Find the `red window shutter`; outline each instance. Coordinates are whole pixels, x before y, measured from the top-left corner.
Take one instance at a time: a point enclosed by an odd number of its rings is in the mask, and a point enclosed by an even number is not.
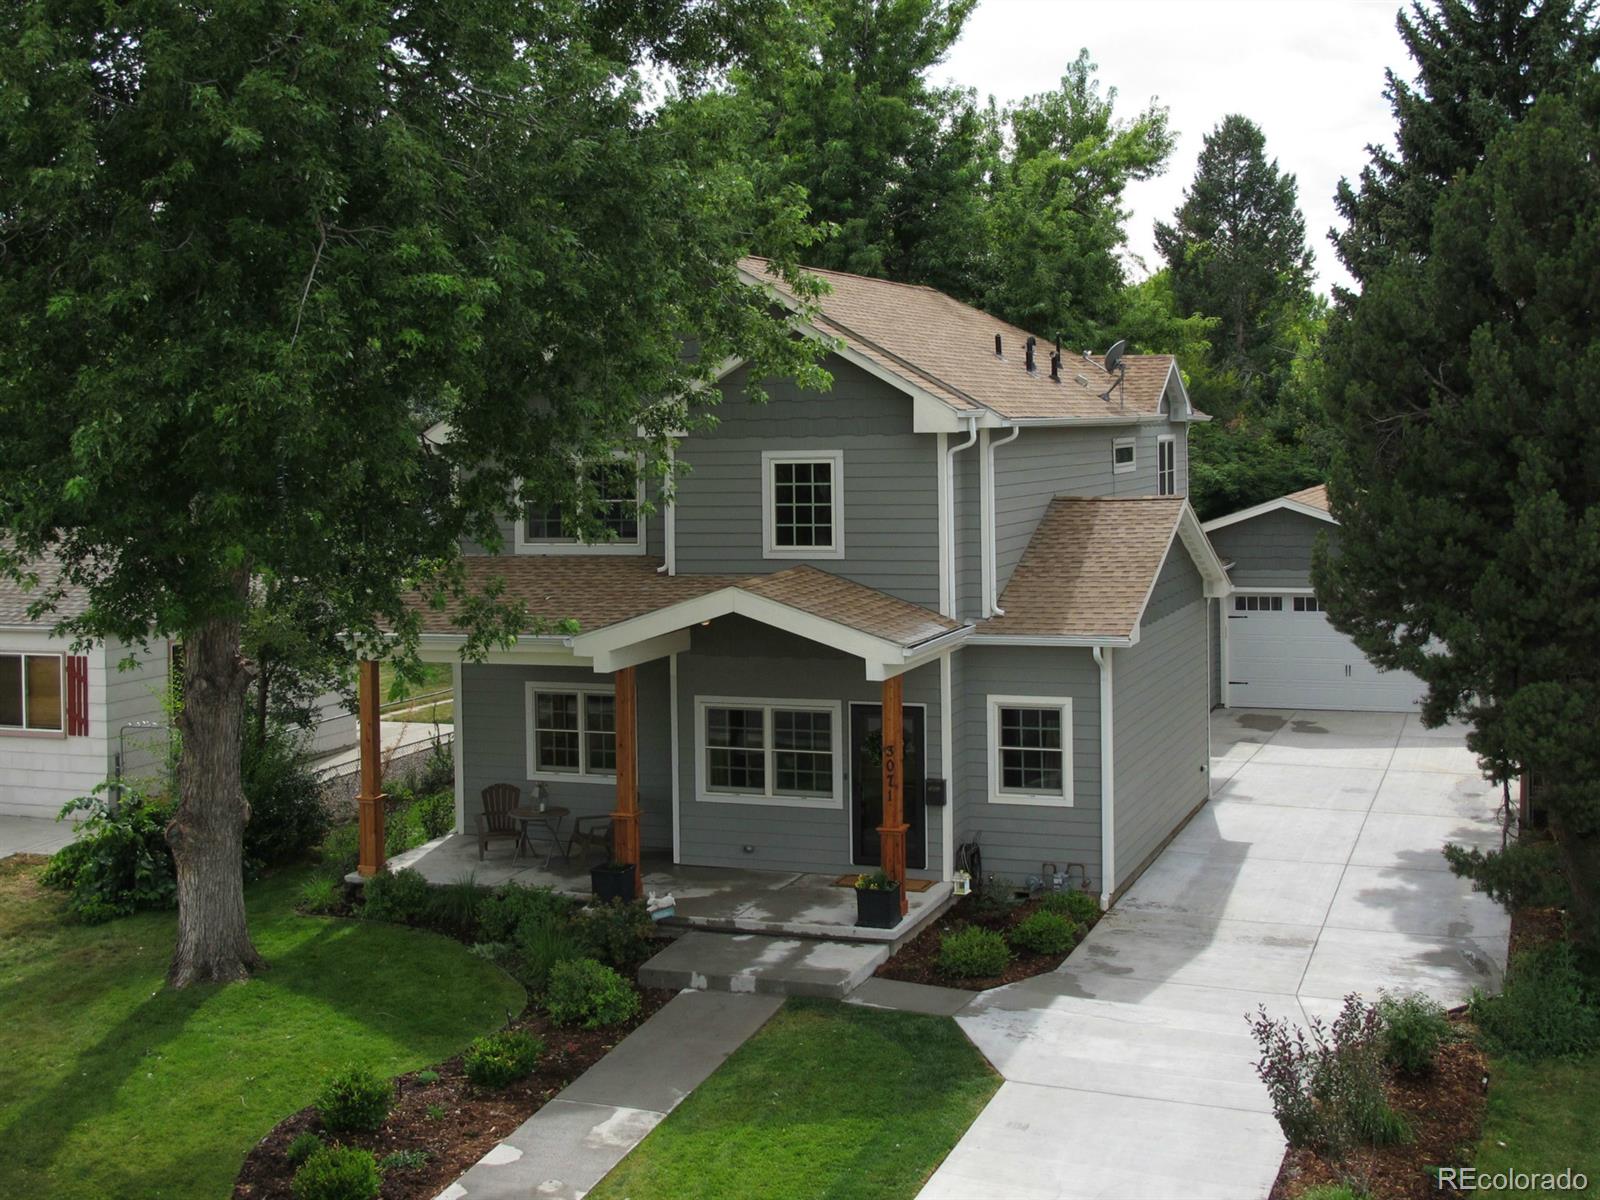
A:
[[[66,732],[70,735],[87,735],[89,731],[87,661],[86,656],[67,656],[66,661]]]

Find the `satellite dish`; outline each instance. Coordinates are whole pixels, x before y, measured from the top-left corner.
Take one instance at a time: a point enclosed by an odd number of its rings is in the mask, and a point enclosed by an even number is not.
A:
[[[1126,342],[1124,338],[1114,343],[1106,353],[1104,364],[1105,369],[1108,373],[1117,370],[1124,356],[1126,349]]]

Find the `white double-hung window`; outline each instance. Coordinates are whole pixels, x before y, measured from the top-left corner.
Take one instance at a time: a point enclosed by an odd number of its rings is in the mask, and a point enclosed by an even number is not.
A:
[[[608,685],[577,685],[529,683],[526,689],[528,779],[614,782],[616,767],[616,722],[614,689]]]
[[[1072,801],[1071,699],[1066,697],[993,696],[988,697],[989,719],[989,768],[990,800],[994,803],[1070,806]]]
[[[697,697],[697,798],[703,801],[835,808],[842,807],[841,705],[836,701],[768,700]]]
[[[806,453],[764,452],[762,456],[764,557],[772,558],[838,559],[844,556],[843,521],[843,450]]]

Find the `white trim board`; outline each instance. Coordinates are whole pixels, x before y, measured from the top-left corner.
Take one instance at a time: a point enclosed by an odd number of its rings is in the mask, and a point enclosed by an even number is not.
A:
[[[1336,526],[1340,523],[1328,512],[1285,497],[1281,497],[1252,507],[1205,522],[1202,528],[1207,533],[1255,518],[1274,511],[1286,511],[1313,518]]]

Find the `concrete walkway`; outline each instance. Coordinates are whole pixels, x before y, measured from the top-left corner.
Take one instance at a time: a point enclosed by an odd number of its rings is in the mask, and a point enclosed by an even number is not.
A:
[[[75,839],[75,830],[72,822],[43,818],[0,815],[0,859],[19,853],[51,855]]]
[[[383,720],[380,724],[381,753],[385,761],[424,749],[437,738],[448,744],[453,734],[453,724],[434,725],[430,723]],[[357,744],[314,759],[312,768],[320,774],[329,777],[339,777],[359,771],[360,750]]]
[[[699,1084],[779,1009],[782,997],[689,991],[678,995],[472,1167],[458,1181],[439,1194],[437,1200],[579,1200]]]
[[[1253,1065],[1259,1055],[1244,1018],[1258,1008],[1298,1021],[1332,1015],[1348,991],[1419,990],[1454,1006],[1476,986],[1496,987],[1504,967],[1509,923],[1502,910],[1449,873],[1438,849],[1446,841],[1498,846],[1497,791],[1478,777],[1459,730],[1427,731],[1405,714],[1227,711],[1213,721],[1213,797],[1058,971],[979,995],[956,1019],[1006,1081],[920,1194],[930,1200],[973,1197],[1261,1200],[1270,1190],[1285,1147]]]

